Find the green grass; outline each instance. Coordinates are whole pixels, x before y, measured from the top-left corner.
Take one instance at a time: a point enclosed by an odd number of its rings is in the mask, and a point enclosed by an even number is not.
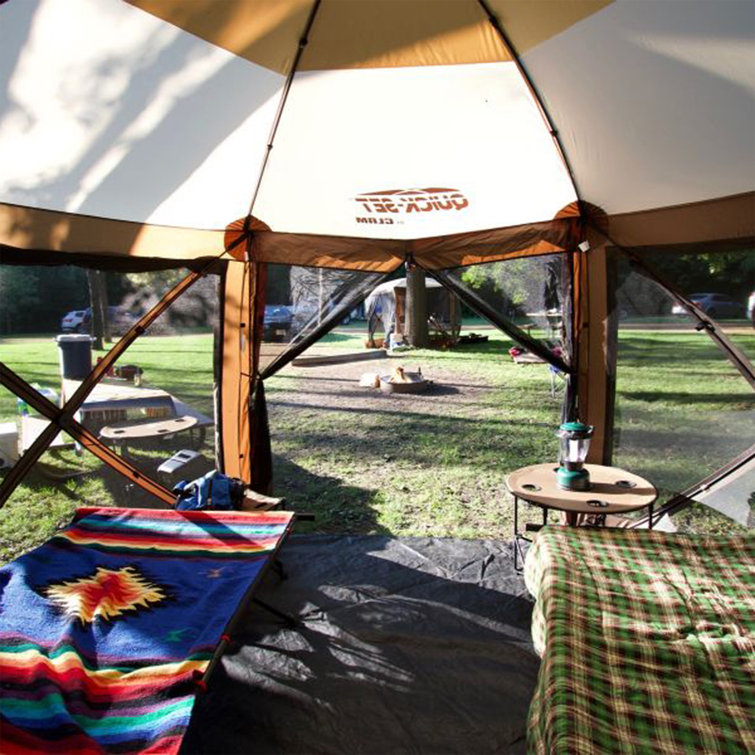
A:
[[[317,407],[317,380],[308,388],[307,377],[280,376],[268,392],[275,452],[285,459],[278,490],[297,506],[316,513],[318,530],[342,531],[346,509],[351,530],[411,535],[506,538],[511,534],[511,502],[504,490],[505,474],[518,466],[556,457],[557,441],[554,432],[559,419],[560,401],[551,399],[548,373],[544,365],[516,366],[507,355],[508,341],[499,336],[484,344],[445,351],[411,351],[400,360],[409,368],[421,364],[424,374],[439,381],[438,395],[421,403],[407,396],[389,400],[379,397],[356,417],[350,404],[324,395]],[[362,371],[378,369],[365,362]]]
[[[630,469],[650,479],[664,491],[678,491],[714,472],[731,459],[746,451],[755,436],[755,396],[740,374],[705,334],[694,332],[669,334],[661,332],[624,332],[619,344],[617,378],[615,464]],[[704,529],[711,532],[723,532],[731,527],[731,521],[714,513],[707,507],[695,504],[675,519],[676,526],[684,530]],[[746,353],[752,354],[755,346],[755,334],[740,330],[736,335],[737,345]]]
[[[315,380],[323,371],[288,368],[267,381],[277,492],[297,508],[317,514],[310,531],[497,538],[511,537],[511,500],[504,490],[504,474],[520,466],[556,458],[560,402],[551,398],[549,375],[544,365],[516,366],[507,355],[509,341],[496,331],[485,331],[490,341],[446,351],[412,351],[402,360],[408,368],[421,364],[426,377],[441,376],[438,390],[422,402],[373,399],[368,409],[361,408],[365,390],[334,378]],[[621,332],[617,384],[617,447],[615,463],[649,477],[668,494],[698,479],[744,449],[753,435],[753,391],[703,335],[634,329]],[[56,528],[66,523],[77,505],[144,504],[138,490],[126,490],[123,480],[93,458],[78,458],[71,449],[47,452],[0,513],[0,559],[7,560],[45,540]],[[142,365],[147,380],[207,414],[212,413],[212,338],[211,334],[141,338],[121,361]],[[59,371],[56,348],[51,336],[0,340],[0,358],[29,382],[57,388]],[[363,347],[364,327],[351,325],[320,342],[329,349],[359,350]],[[685,528],[721,529],[730,526],[703,507],[688,510],[678,521]],[[145,470],[180,446],[165,444],[144,450],[137,456]],[[0,422],[16,419],[16,398],[0,388]],[[741,332],[736,338],[747,354],[755,352],[755,336]],[[50,480],[50,474],[77,474],[66,480]],[[211,459],[213,449],[206,444],[202,451]],[[378,369],[367,361],[362,371]]]

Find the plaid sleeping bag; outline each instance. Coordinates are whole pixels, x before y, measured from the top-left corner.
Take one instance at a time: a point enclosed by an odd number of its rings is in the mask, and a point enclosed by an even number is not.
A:
[[[237,606],[256,581],[292,525],[292,513],[192,512],[106,508],[79,508],[73,522],[45,544],[0,569],[0,751],[78,753],[177,752],[189,721],[198,684]]]
[[[526,585],[537,601],[533,615],[533,640],[543,660],[530,712],[528,740],[531,753],[755,753],[755,536],[695,536],[649,531],[549,527],[540,532],[525,561]]]

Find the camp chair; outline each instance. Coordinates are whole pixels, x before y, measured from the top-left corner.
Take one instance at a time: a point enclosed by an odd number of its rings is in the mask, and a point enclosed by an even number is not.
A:
[[[203,689],[229,642],[234,620],[254,591],[291,529],[293,512],[190,511],[105,508],[79,508],[72,523],[41,546],[0,569],[0,726],[4,751],[100,752],[104,750],[177,752],[188,725],[197,692]]]

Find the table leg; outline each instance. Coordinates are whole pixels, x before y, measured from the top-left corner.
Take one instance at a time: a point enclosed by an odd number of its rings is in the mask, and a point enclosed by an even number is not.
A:
[[[518,561],[518,549],[519,551],[518,542],[519,535],[518,528],[518,497],[514,495],[513,497],[514,501],[513,544],[514,570],[519,572]]]
[[[653,521],[654,507],[654,503],[651,503],[649,507],[648,528],[648,529],[652,529]]]
[[[524,554],[521,543],[524,541],[531,543],[532,540],[519,531],[518,510],[519,500],[517,496],[513,496],[514,500],[514,530],[513,545],[514,567],[516,572],[521,573],[524,568]],[[534,531],[540,529],[540,525],[534,525],[526,524],[524,529],[529,530],[531,527]],[[543,506],[543,515],[544,523],[547,522],[547,509]]]

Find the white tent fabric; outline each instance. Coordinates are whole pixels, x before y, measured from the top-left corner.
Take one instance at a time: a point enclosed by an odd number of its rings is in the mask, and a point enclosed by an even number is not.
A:
[[[17,58],[11,40],[19,37],[30,13],[23,3],[4,9],[3,67],[11,95],[0,125],[0,194],[6,202],[161,225],[219,228],[247,213],[284,77],[213,46],[117,0],[45,0],[32,15],[28,41]],[[303,73],[294,80],[255,213],[276,231],[391,238],[412,238],[547,220],[577,197],[536,106],[513,62],[470,65]],[[365,198],[364,194],[384,190],[421,192]]]
[[[664,0],[619,0],[523,55],[523,60],[560,132],[582,198],[613,214],[701,201],[752,191],[755,186],[755,6],[751,0],[727,0],[723,2]]]
[[[258,241],[259,259],[326,265],[337,238],[393,243],[392,247],[360,254],[358,243],[347,244],[351,263],[364,269],[388,269],[410,250],[396,244],[511,228],[526,230],[505,251],[548,252],[575,244],[561,224],[559,239],[546,241],[525,229],[582,212],[582,199],[610,217],[609,238],[622,245],[693,244],[753,238],[755,225],[755,5],[752,0],[655,0],[541,0],[536,4],[506,0],[245,0],[32,0],[0,4],[0,243],[13,250],[57,251],[193,259],[223,255],[223,230],[251,212],[279,236]],[[480,237],[483,256],[497,253],[494,240]]]
[[[755,7],[751,0],[681,2],[677,0],[564,1],[558,4],[490,3],[516,48],[560,136],[575,177],[576,190],[532,92],[475,0],[412,0],[379,4],[322,0],[283,110],[253,212],[275,231],[391,239],[412,239],[547,221],[579,196],[610,213],[624,213],[714,199],[755,189]],[[0,76],[5,93],[0,105],[0,202],[141,223],[218,230],[249,211],[287,76],[207,41],[223,23],[244,41],[245,26],[232,24],[234,11],[260,21],[262,41],[247,45],[254,57],[269,35],[279,47],[289,45],[280,65],[289,65],[312,3],[235,0],[218,4],[133,1],[167,15],[185,13],[188,27],[204,12],[205,40],[122,0],[29,0],[0,6]],[[340,38],[350,64],[317,71],[318,62],[331,56],[337,29],[353,20]],[[357,13],[369,17],[363,28],[354,21]]]
[[[0,79],[7,82],[7,96],[0,115],[0,196],[3,201],[28,206],[140,222],[200,228],[223,228],[232,220],[246,214],[284,78],[203,41],[118,0],[46,0],[42,2],[12,3],[0,8]]]
[[[462,232],[552,219],[565,206],[577,197],[539,113],[513,62],[471,65],[306,73],[295,79],[255,212],[276,230],[394,238],[413,238]],[[387,191],[404,191],[425,190],[418,194],[381,194]],[[295,193],[291,192],[292,176],[297,176]]]

